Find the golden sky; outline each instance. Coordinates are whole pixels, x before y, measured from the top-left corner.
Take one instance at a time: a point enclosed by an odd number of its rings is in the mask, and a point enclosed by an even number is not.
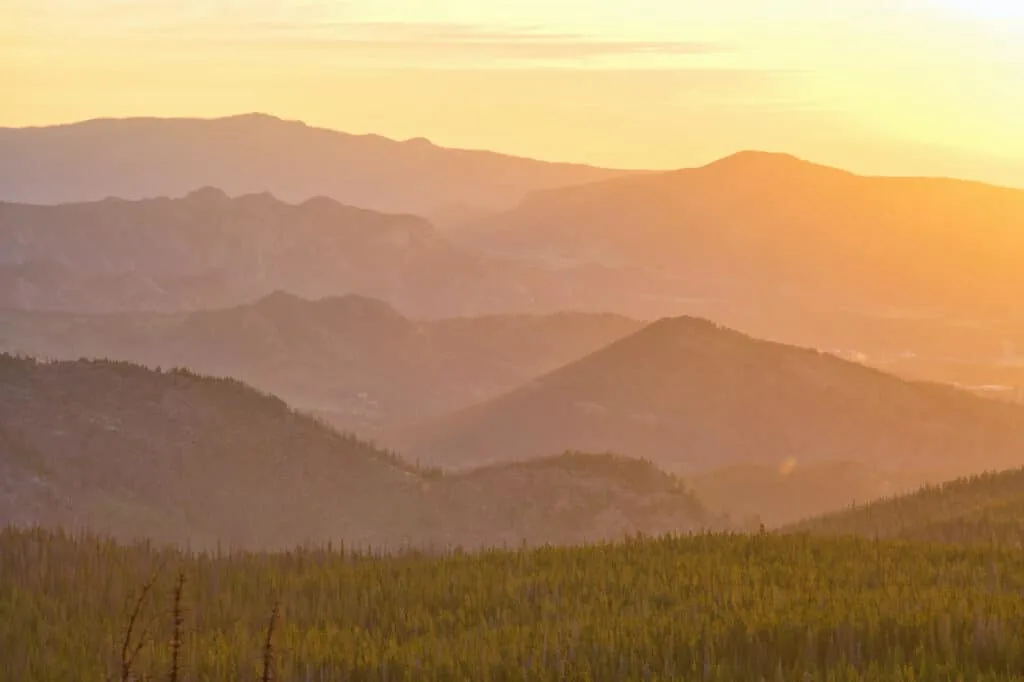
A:
[[[373,132],[401,139],[424,135],[439,144],[622,167],[669,168],[699,164],[743,148],[782,151],[864,172],[961,176],[1024,186],[1024,3],[1011,0],[475,0],[0,0],[0,126],[38,125],[109,116],[216,116],[258,111],[356,133]]]

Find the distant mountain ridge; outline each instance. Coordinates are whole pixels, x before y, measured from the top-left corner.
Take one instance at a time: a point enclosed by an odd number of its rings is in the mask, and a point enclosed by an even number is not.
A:
[[[574,164],[551,163],[490,152],[441,148],[422,138],[400,142],[376,135],[351,135],[259,113],[212,119],[170,119],[150,118],[100,119],[39,128],[0,129],[0,201],[53,204],[99,200],[111,196],[134,199],[181,195],[203,185],[220,187],[231,195],[268,192],[289,201],[302,201],[320,194],[343,203],[384,212],[426,213],[471,199],[475,205],[496,209],[509,208],[532,190],[587,182],[629,173]]]
[[[356,295],[309,300],[278,290],[252,303],[220,309],[171,314],[133,313],[98,315],[0,310],[0,351],[70,360],[86,357],[134,361],[153,367],[186,367],[205,374],[234,377],[286,399],[291,405],[318,413],[333,424],[364,433],[382,427],[428,418],[487,399],[583,356],[638,329],[643,323],[614,315],[572,313],[419,319],[406,318],[384,301]]]
[[[222,307],[260,298],[278,289],[311,298],[353,293],[388,299],[404,309],[429,314],[468,310],[516,308],[529,303],[530,282],[518,282],[514,273],[451,244],[426,221],[413,215],[392,215],[350,207],[320,196],[290,205],[265,192],[232,198],[219,189],[203,188],[178,199],[162,198],[132,201],[118,199],[54,206],[0,203],[0,280],[9,282],[0,293],[0,307],[103,312],[134,310],[181,310]]]
[[[785,154],[743,151],[699,168],[610,179],[584,185],[536,192],[515,209],[461,226],[457,232],[461,242],[478,249],[539,263],[600,263],[610,267],[633,267],[675,275],[676,294],[752,306],[833,306],[865,311],[914,311],[980,319],[1022,316],[1016,293],[1024,289],[1024,275],[1017,265],[1024,257],[1024,191],[953,179],[869,177],[807,162]]]
[[[469,547],[597,541],[640,532],[685,532],[719,524],[675,479],[643,463],[602,455],[562,455],[515,467],[494,467],[459,476],[441,476],[412,467],[390,454],[332,430],[292,410],[279,399],[259,393],[236,381],[204,378],[185,371],[156,372],[129,364],[98,361],[43,363],[0,355],[0,525],[11,523],[86,529],[124,539],[144,538],[202,548],[286,549],[307,542],[338,542],[375,549]]]
[[[386,442],[427,464],[457,468],[525,458],[570,447],[586,451],[614,451],[642,457],[674,473],[689,474],[742,463],[780,467],[832,461],[867,463],[880,470],[942,472],[948,477],[979,470],[1024,464],[1024,407],[985,399],[938,384],[912,382],[818,351],[759,340],[699,318],[663,319],[588,356],[488,402],[393,434]]]

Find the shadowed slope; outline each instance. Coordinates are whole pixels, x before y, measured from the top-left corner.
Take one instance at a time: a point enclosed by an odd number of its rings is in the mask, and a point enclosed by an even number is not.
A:
[[[616,316],[567,313],[540,316],[514,315],[425,320],[408,320],[382,301],[356,296],[309,301],[280,291],[253,303],[226,309],[177,314],[76,315],[61,313],[0,311],[0,350],[50,358],[104,357],[162,367],[187,367],[206,374],[235,377],[285,399],[292,406],[316,412],[341,427],[363,430],[432,417],[489,399],[637,330],[642,323]]]
[[[389,549],[405,546],[467,546],[600,540],[637,532],[696,530],[715,521],[673,478],[643,464],[603,466],[616,460],[596,455],[549,459],[522,470],[502,467],[461,476],[441,476],[413,468],[395,457],[292,411],[279,399],[258,393],[236,381],[208,379],[180,371],[161,373],[124,363],[86,361],[43,364],[0,355],[0,525],[10,522],[89,529],[123,538],[143,537],[201,547],[282,548],[306,542],[343,541],[347,544]],[[644,475],[621,474],[641,468]]]

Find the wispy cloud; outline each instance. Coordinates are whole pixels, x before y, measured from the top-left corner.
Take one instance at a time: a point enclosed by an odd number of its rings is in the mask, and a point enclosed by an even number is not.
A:
[[[329,47],[370,56],[414,57],[418,59],[430,56],[504,61],[570,60],[627,55],[690,56],[724,52],[728,48],[717,44],[694,41],[648,41],[599,39],[583,35],[547,34],[535,28],[504,28],[458,24],[350,23],[335,26],[328,30],[282,32],[249,38],[282,46],[298,41],[302,44]]]
[[[438,22],[366,22],[350,14],[346,3],[305,0],[284,3],[265,0],[177,0],[102,0],[90,3],[79,0],[13,0],[25,25],[26,34],[47,34],[57,41],[63,36],[77,43],[94,42],[112,50],[119,45],[151,44],[155,46],[186,45],[226,49],[253,47],[271,50],[304,49],[329,50],[346,57],[396,63],[424,64],[558,62],[627,56],[644,56],[670,59],[725,52],[727,46],[703,41],[620,40],[576,34],[546,32],[538,26],[496,26]]]

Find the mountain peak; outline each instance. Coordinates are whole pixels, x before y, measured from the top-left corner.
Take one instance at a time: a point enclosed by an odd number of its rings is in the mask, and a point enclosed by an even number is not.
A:
[[[846,171],[809,161],[788,153],[753,150],[743,150],[714,161],[702,167],[703,170],[718,170],[748,174],[781,174],[792,175],[797,173],[826,172],[848,174]]]
[[[232,122],[249,123],[257,125],[262,124],[287,124],[307,127],[306,123],[300,120],[288,120],[270,114],[259,112],[252,112],[237,115],[227,116],[217,120],[225,122]]]
[[[722,326],[717,323],[705,318],[689,316],[679,316],[661,318],[651,323],[635,335],[634,339],[638,340],[642,338],[650,340],[661,339],[671,339],[696,335],[716,335],[737,334],[739,333]]]
[[[228,195],[222,190],[218,188],[210,186],[206,186],[195,190],[187,194],[185,198],[189,201],[196,203],[212,203],[225,201],[229,199]]]
[[[252,304],[256,307],[267,308],[276,308],[282,306],[291,306],[311,303],[310,301],[292,293],[281,289],[277,289],[259,299]]]
[[[285,313],[300,310],[314,312],[318,315],[384,320],[406,320],[395,308],[388,303],[379,299],[359,294],[347,294],[339,296],[330,296],[313,300],[305,298],[284,290],[275,290],[252,304],[253,307],[267,312]]]

